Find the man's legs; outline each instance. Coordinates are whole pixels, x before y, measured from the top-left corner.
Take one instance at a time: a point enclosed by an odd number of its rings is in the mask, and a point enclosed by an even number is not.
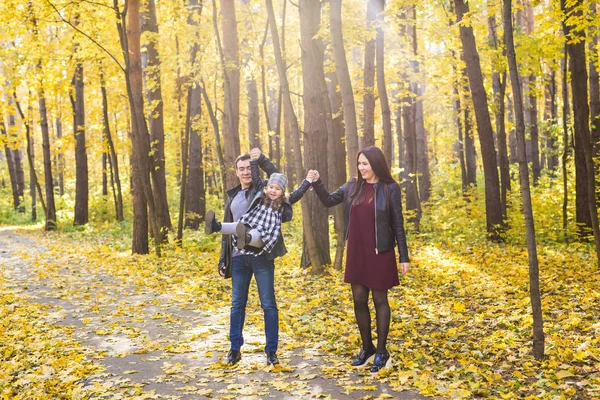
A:
[[[278,333],[279,329],[278,320],[278,312],[274,289],[274,260],[269,260],[263,255],[254,258],[251,262],[258,288],[259,297],[264,314],[264,318],[266,342],[265,353],[276,353],[278,346]]]
[[[245,310],[248,298],[249,285],[252,277],[252,267],[246,262],[247,258],[254,258],[253,256],[241,255],[232,258],[232,302],[230,314],[230,334],[231,350],[239,351],[244,342],[243,337],[243,329],[245,318]]]

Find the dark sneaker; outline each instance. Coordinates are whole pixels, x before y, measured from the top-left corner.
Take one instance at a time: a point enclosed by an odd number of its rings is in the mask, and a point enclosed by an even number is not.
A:
[[[359,353],[355,360],[350,364],[354,367],[362,367],[364,366],[371,361],[372,361],[376,353],[376,349],[374,347],[372,350],[368,350],[368,351],[363,348],[362,348]]]
[[[236,232],[237,240],[236,245],[239,250],[244,249],[245,246],[250,242],[251,238],[248,232],[247,233],[247,228],[243,223],[239,223],[236,227]]]
[[[279,361],[277,356],[275,352],[267,352],[267,365],[275,365],[279,364]]]
[[[237,350],[230,350],[227,356],[227,364],[232,366],[238,363],[241,359],[241,352]]]
[[[373,373],[378,373],[381,369],[385,368],[389,368],[391,366],[391,362],[392,360],[389,354],[390,353],[377,353],[375,356],[375,360],[372,367],[371,368],[370,372]]]
[[[216,216],[215,218],[215,213],[213,210],[209,210],[206,214],[205,219],[205,234],[210,234],[212,233],[221,231],[221,223],[217,221]]]

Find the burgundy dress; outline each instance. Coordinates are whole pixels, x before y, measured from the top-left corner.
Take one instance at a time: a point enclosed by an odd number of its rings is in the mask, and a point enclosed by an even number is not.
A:
[[[346,261],[345,278],[345,283],[354,283],[363,285],[371,289],[382,290],[387,290],[399,284],[397,265],[394,250],[376,254],[375,228],[374,185],[365,182],[365,199],[361,204],[353,205],[350,214]]]

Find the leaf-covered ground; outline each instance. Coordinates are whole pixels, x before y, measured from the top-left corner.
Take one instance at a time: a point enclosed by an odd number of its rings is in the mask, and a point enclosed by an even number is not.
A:
[[[392,321],[388,347],[394,359],[394,368],[375,378],[368,373],[349,369],[346,364],[358,349],[360,340],[354,322],[350,294],[341,272],[328,269],[326,276],[316,277],[297,267],[301,247],[292,234],[287,242],[290,253],[276,262],[276,291],[280,313],[282,366],[273,371],[264,367],[262,315],[254,287],[248,306],[246,343],[241,364],[232,371],[218,362],[228,349],[227,327],[231,283],[216,276],[217,240],[190,233],[182,249],[169,247],[163,258],[131,256],[126,236],[114,229],[44,234],[38,231],[17,231],[18,237],[1,230],[2,249],[0,284],[0,391],[3,397],[35,397],[33,393],[46,393],[46,397],[92,398],[169,398],[286,398],[414,398],[421,395],[442,398],[600,398],[600,283],[588,247],[574,245],[539,248],[547,358],[539,363],[532,358],[527,254],[523,247],[489,244],[425,243],[411,237],[412,270],[390,294]]]

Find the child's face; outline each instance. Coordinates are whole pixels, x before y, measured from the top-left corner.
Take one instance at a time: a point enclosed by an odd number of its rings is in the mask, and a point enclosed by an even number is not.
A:
[[[267,187],[267,191],[266,191],[268,196],[271,200],[275,200],[279,198],[283,195],[283,191],[281,187],[278,185],[273,183],[269,183]]]

